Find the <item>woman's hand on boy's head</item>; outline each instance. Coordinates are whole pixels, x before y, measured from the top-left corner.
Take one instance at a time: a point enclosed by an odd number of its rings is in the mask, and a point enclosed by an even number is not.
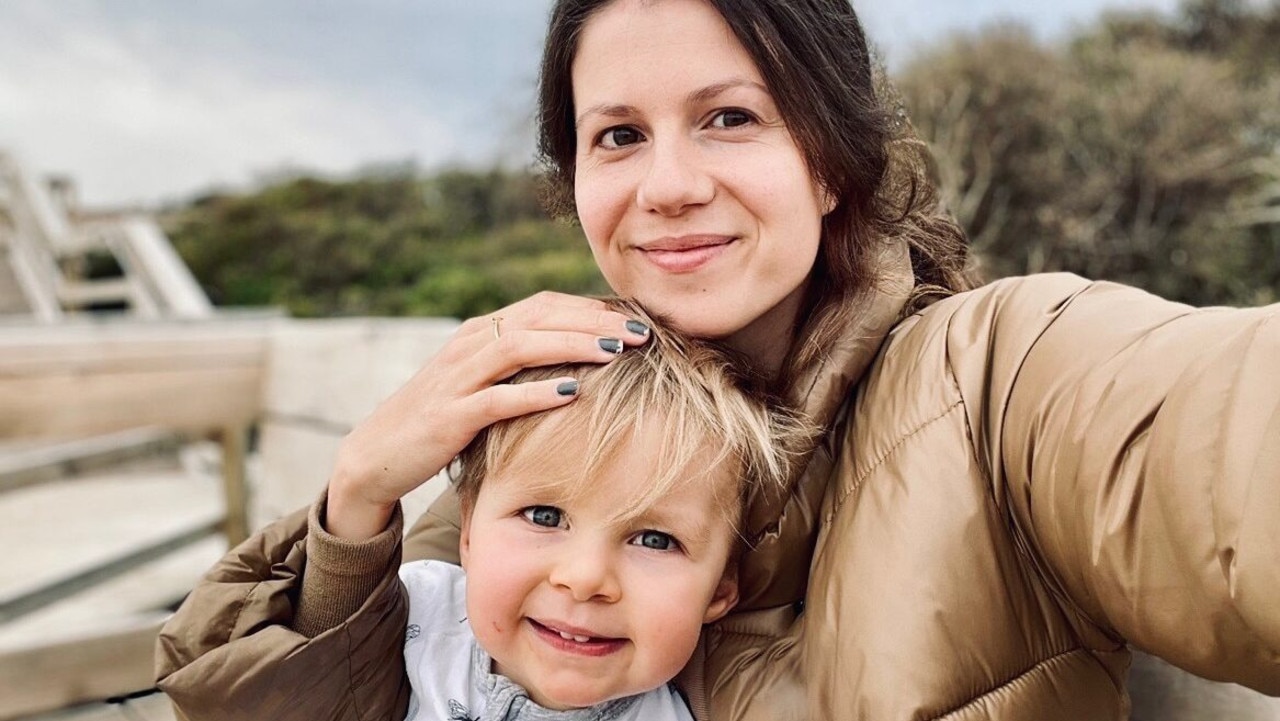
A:
[[[443,470],[482,428],[498,421],[571,403],[577,392],[576,381],[567,377],[516,384],[500,383],[521,369],[575,362],[609,362],[627,346],[646,342],[649,328],[611,309],[603,301],[545,291],[490,314],[465,321],[441,351],[343,440],[329,485],[329,502],[326,523],[328,532],[353,540],[365,540],[385,528],[397,500]]]

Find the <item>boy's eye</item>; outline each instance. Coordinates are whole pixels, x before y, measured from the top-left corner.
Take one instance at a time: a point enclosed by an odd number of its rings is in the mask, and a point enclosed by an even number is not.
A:
[[[677,541],[670,535],[666,533],[651,530],[639,533],[633,540],[633,544],[641,546],[648,549],[664,551],[670,550],[674,550],[678,545]]]
[[[535,525],[549,528],[553,528],[561,526],[563,519],[563,515],[559,508],[548,506],[533,506],[527,508],[522,511],[524,518]]]
[[[738,127],[751,123],[754,119],[752,115],[745,111],[737,109],[727,109],[716,114],[712,120],[711,125],[715,127],[727,128]]]
[[[619,148],[628,146],[639,142],[644,138],[637,129],[627,126],[619,126],[605,130],[600,137],[600,144],[606,148]]]

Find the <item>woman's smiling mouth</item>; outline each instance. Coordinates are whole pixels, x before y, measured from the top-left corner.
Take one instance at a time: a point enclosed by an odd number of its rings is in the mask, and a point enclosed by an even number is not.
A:
[[[686,273],[693,272],[721,255],[737,238],[732,236],[714,235],[689,235],[678,237],[665,237],[652,242],[636,246],[646,259],[662,270],[671,273]]]

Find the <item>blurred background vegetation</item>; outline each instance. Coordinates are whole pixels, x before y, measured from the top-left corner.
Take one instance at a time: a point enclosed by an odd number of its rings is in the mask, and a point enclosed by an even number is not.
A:
[[[950,207],[971,236],[981,274],[987,278],[1059,269],[1133,284],[1193,304],[1256,304],[1280,300],[1280,1],[1190,0],[1175,15],[1111,14],[1055,43],[1042,42],[1020,27],[995,27],[930,48],[893,74],[910,118],[933,151],[938,179]],[[296,316],[391,315],[473,316],[547,288],[585,294],[606,292],[578,227],[547,219],[539,206],[536,176],[527,171],[452,170],[429,174],[402,167],[369,171],[354,179],[287,178],[247,194],[210,194],[165,214],[166,229],[198,278],[218,305],[280,305]]]

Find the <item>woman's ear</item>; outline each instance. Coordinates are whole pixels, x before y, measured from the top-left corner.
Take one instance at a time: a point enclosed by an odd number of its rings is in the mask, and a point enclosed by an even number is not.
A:
[[[720,580],[704,615],[703,624],[711,623],[724,617],[739,601],[739,591],[736,564],[730,564],[731,567],[726,569]]]
[[[835,194],[823,187],[821,191],[822,214],[824,217],[832,212],[838,206],[838,200]]]

